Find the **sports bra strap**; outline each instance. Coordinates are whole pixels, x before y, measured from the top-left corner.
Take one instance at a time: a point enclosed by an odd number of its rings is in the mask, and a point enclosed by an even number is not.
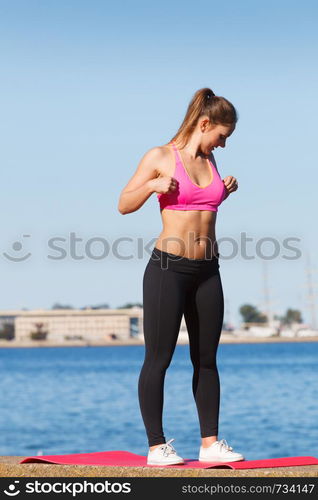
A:
[[[181,158],[177,148],[176,147],[174,141],[171,141],[170,143],[172,146],[174,150],[177,161],[181,162]]]

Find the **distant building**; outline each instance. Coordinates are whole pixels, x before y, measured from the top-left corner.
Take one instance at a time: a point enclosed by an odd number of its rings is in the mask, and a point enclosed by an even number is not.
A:
[[[10,340],[14,339],[14,329],[15,319],[17,315],[21,311],[0,311],[0,340]]]
[[[115,339],[124,340],[139,335],[142,331],[143,308],[139,307],[133,307],[122,309],[86,309],[82,310],[74,309],[68,309],[17,311],[0,311],[0,321],[14,321],[15,331],[15,340],[20,341],[29,341],[33,333],[46,334],[46,339],[50,341],[67,342],[67,340],[73,340],[102,341]]]
[[[21,313],[20,309],[19,311],[0,311],[0,330],[2,330],[6,325],[10,324],[10,325],[14,324],[15,318],[17,315]]]

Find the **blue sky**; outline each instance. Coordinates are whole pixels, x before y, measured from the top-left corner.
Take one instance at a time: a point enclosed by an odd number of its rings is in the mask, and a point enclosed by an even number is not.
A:
[[[307,254],[310,261],[313,282],[317,284],[317,163],[315,149],[317,130],[317,1],[226,1],[168,2],[46,1],[0,1],[1,85],[1,146],[0,150],[2,186],[0,201],[2,224],[0,269],[2,278],[0,309],[39,308],[49,309],[56,302],[77,307],[105,303],[117,308],[125,302],[142,302],[142,277],[150,252],[141,250],[157,238],[162,227],[158,203],[154,193],[139,211],[122,216],[117,210],[119,194],[132,175],[145,152],[152,147],[166,143],[178,129],[192,95],[199,88],[208,87],[234,104],[239,114],[237,126],[224,149],[219,148],[215,154],[221,177],[232,175],[238,179],[239,189],[219,207],[216,230],[221,254],[220,268],[226,303],[226,319],[238,325],[240,304],[251,303],[264,310],[264,269],[266,265],[269,292],[273,313],[283,314],[287,307],[300,308],[306,321],[312,320],[308,304],[306,278]],[[286,241],[294,237],[292,245],[300,250],[300,258],[290,259],[296,253],[286,250]],[[244,236],[251,239],[247,247],[251,260],[243,257],[241,240]],[[64,256],[52,248],[51,238],[62,238],[58,244],[66,250]],[[271,256],[274,244],[278,255],[267,261],[260,254]],[[117,243],[121,254],[132,258],[119,258],[113,250]],[[229,259],[234,246],[239,250]]]

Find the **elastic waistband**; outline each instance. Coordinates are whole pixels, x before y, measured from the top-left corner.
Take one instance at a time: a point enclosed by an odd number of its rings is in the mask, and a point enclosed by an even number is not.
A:
[[[163,251],[155,247],[154,247],[150,258],[150,262],[159,266],[163,269],[168,269],[181,271],[184,270],[187,272],[196,271],[203,268],[204,269],[208,268],[219,267],[219,254],[216,256],[212,256],[212,258],[196,259],[192,259]]]

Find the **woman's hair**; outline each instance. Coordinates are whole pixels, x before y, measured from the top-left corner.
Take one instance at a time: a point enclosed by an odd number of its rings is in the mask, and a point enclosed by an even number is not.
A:
[[[238,115],[236,110],[232,103],[222,96],[216,96],[210,88],[203,88],[196,91],[190,102],[185,116],[182,123],[174,137],[170,140],[168,144],[173,141],[177,141],[181,143],[181,148],[185,146],[189,138],[192,134],[201,116],[207,116],[212,124],[219,124],[227,126],[231,126],[236,123],[238,119]]]

